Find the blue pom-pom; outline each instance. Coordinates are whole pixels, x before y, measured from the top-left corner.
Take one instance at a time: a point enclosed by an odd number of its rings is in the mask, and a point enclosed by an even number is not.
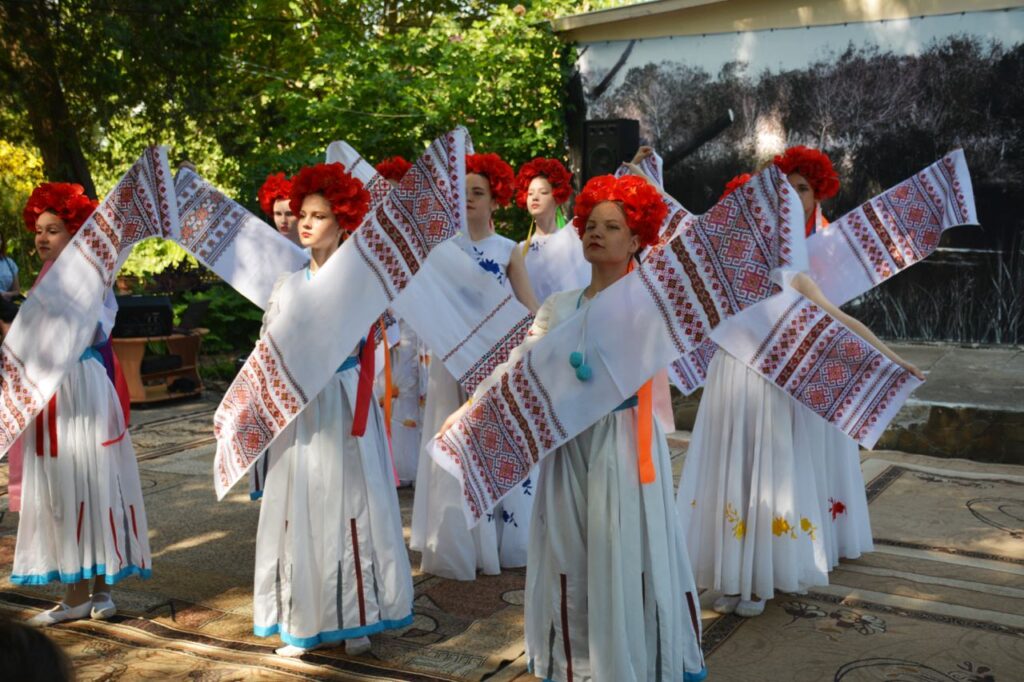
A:
[[[579,368],[583,363],[583,357],[582,353],[578,351],[575,351],[570,354],[569,359],[570,365],[574,368]]]
[[[586,382],[592,378],[592,370],[589,365],[583,364],[576,369],[576,377],[581,381]]]

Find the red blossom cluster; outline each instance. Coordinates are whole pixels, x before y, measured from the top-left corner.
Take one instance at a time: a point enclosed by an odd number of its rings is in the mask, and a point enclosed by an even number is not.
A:
[[[50,212],[61,218],[68,232],[74,235],[99,204],[85,195],[83,186],[75,183],[43,183],[34,189],[30,196],[23,212],[23,218],[27,229],[35,233],[37,219],[43,212]]]
[[[829,157],[820,151],[804,146],[796,146],[788,149],[781,155],[774,156],[774,164],[786,175],[793,173],[798,173],[806,178],[814,193],[815,198],[820,201],[830,198],[838,192],[840,185],[838,176]]]
[[[552,186],[552,194],[557,205],[561,205],[568,200],[572,192],[572,175],[558,159],[538,157],[528,162],[521,167],[516,177],[516,203],[521,208],[526,208],[529,185],[535,177],[545,177]]]
[[[292,185],[289,200],[293,214],[299,215],[304,198],[311,194],[320,194],[330,203],[332,211],[342,231],[351,232],[358,228],[369,209],[370,195],[361,182],[346,171],[341,163],[322,163],[302,168],[292,179]]]
[[[658,242],[661,227],[668,213],[668,209],[663,200],[659,191],[644,178],[629,174],[618,179],[611,175],[605,175],[591,178],[576,199],[573,223],[582,238],[587,222],[594,207],[600,203],[607,201],[615,202],[620,205],[625,215],[627,225],[640,240],[642,249]]]
[[[751,179],[752,175],[748,173],[744,173],[735,176],[727,182],[723,192],[717,201],[720,201],[724,199],[744,184]]]
[[[485,177],[488,181],[493,199],[501,206],[507,206],[512,197],[515,185],[515,175],[511,166],[494,153],[484,153],[466,155],[466,174],[477,174]]]
[[[268,216],[273,217],[273,209],[274,203],[280,200],[289,200],[292,184],[291,180],[287,178],[283,172],[268,175],[258,192],[258,201],[263,212]]]
[[[379,162],[375,167],[376,171],[387,180],[395,182],[399,182],[413,165],[399,154],[385,159]]]

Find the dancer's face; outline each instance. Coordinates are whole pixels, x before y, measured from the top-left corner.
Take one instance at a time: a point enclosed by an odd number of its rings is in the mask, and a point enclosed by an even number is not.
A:
[[[795,172],[789,174],[787,178],[792,187],[796,190],[804,211],[805,221],[814,213],[816,202],[813,189],[805,176],[799,173]]]
[[[279,199],[273,203],[273,217],[275,226],[279,233],[286,237],[290,237],[296,232],[298,224],[298,218],[291,212],[289,199]]]
[[[553,190],[551,185],[547,178],[539,176],[533,179],[528,186],[527,195],[527,209],[531,216],[535,218],[545,215],[553,214],[556,207],[556,203],[553,194]]]
[[[485,176],[469,172],[466,176],[466,192],[467,218],[470,222],[489,223],[492,212],[497,207],[492,195],[489,181]]]
[[[312,249],[321,249],[336,246],[340,242],[341,230],[332,210],[329,201],[320,194],[311,194],[304,197],[298,218],[299,228],[299,234],[301,245]]]
[[[588,219],[582,239],[585,259],[592,264],[606,264],[625,263],[639,250],[639,240],[628,227],[625,215],[619,204],[607,200],[595,206]]]
[[[55,214],[48,211],[38,216],[36,227],[35,246],[37,252],[44,261],[52,261],[57,259],[64,248],[71,240],[73,235],[68,231],[63,220]]]

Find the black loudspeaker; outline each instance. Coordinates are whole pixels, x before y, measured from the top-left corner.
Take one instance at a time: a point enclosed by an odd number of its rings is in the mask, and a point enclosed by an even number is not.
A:
[[[118,296],[117,301],[119,309],[111,336],[120,338],[133,337],[150,337],[170,335],[173,327],[173,311],[169,296]]]
[[[632,159],[639,146],[639,121],[628,119],[612,119],[610,120],[587,120],[584,125],[583,175],[582,180],[584,184],[592,177],[614,173],[621,163]]]

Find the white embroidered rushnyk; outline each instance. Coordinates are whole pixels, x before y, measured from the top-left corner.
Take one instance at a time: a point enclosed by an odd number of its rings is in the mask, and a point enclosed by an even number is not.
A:
[[[217,189],[193,171],[182,167],[175,177],[175,194],[180,221],[172,231],[171,237],[241,294],[262,309],[266,308],[273,284],[280,274],[298,271],[309,259],[302,249]]]
[[[930,255],[938,245],[942,232],[954,226],[977,224],[971,181],[963,150],[957,149],[915,175],[832,223],[821,227],[807,239],[809,274],[832,304],[841,306]],[[710,338],[696,350],[676,360],[669,369],[674,382],[684,394],[689,394],[704,384],[705,376],[717,346]],[[819,205],[816,209],[820,226],[823,222]],[[741,313],[734,324],[741,324]]]
[[[507,371],[482,383],[472,407],[431,453],[462,480],[467,517],[473,524],[521,480],[541,457],[609,412],[657,370],[683,354],[695,350],[722,321],[773,296],[793,304],[787,324],[775,328],[757,344],[762,362],[755,367],[800,403],[868,448],[876,441],[899,406],[920,382],[808,301],[781,290],[779,272],[807,270],[802,210],[784,176],[772,165],[700,217],[686,214],[664,247],[653,249],[638,269],[601,293],[595,300],[587,317],[577,313],[539,343],[525,342]],[[594,376],[586,385],[576,380],[565,353],[578,344],[584,323],[602,329],[645,330],[605,337],[588,334],[587,356]],[[901,192],[890,197],[897,207],[886,214],[886,220],[911,225],[918,234],[946,220],[944,212],[905,210],[916,199]],[[945,206],[949,187],[958,187],[966,207],[972,203],[962,179],[959,184],[933,187],[932,204]]]
[[[524,338],[532,319],[528,309],[517,300],[509,288],[500,284],[470,256],[457,240],[449,240],[434,247],[416,275],[413,286],[408,287],[392,306],[396,316],[408,323],[431,351],[434,361],[440,361],[457,380],[464,390],[472,392],[480,381],[492,372]],[[340,162],[366,184],[374,203],[379,203],[390,189],[390,184],[347,143],[337,141],[328,146],[327,162]]]

